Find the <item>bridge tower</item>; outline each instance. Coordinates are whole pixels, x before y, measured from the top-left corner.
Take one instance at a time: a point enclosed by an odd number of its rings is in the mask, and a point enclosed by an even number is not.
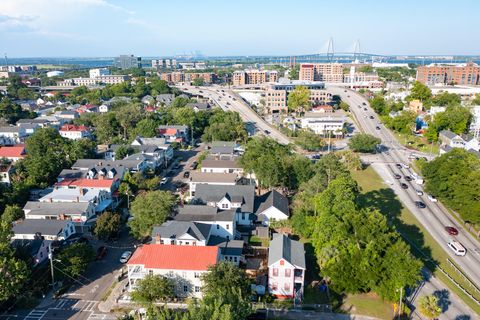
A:
[[[333,39],[332,37],[329,39],[327,53],[327,59],[329,63],[333,62],[334,54],[334,46]]]
[[[354,53],[353,60],[356,62],[358,60],[361,53],[361,50],[360,41],[361,40],[357,39],[354,46]]]

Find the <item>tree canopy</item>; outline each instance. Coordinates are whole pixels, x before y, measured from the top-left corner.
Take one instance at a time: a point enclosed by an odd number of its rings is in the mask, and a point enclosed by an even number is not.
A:
[[[419,298],[418,304],[420,312],[429,319],[436,319],[442,313],[442,309],[439,304],[438,298],[436,296],[432,295],[427,295],[429,296],[424,296]]]
[[[437,141],[439,133],[443,130],[450,130],[458,134],[466,133],[469,127],[473,116],[470,111],[467,107],[463,107],[459,105],[450,105],[446,108],[445,112],[441,112],[434,115],[433,119],[430,123],[427,131],[426,136],[429,140],[433,141]]]
[[[430,89],[425,85],[418,81],[415,81],[410,91],[410,95],[407,97],[407,101],[417,100],[422,101],[423,105],[427,107],[431,105],[432,93]]]
[[[105,240],[110,238],[117,234],[119,230],[121,219],[120,214],[114,213],[108,211],[98,215],[93,231],[96,236],[100,239]]]
[[[288,94],[288,97],[287,102],[289,111],[294,112],[300,113],[310,108],[310,90],[306,87],[302,86],[298,86]]]
[[[162,224],[171,213],[175,202],[175,197],[169,192],[156,190],[158,191],[150,191],[139,194],[131,204],[131,214],[133,218],[129,223],[130,228],[133,235],[138,238],[149,236],[151,233],[153,226]]]
[[[473,154],[463,149],[457,148],[422,165],[422,173],[425,179],[425,187],[426,191],[437,197],[450,207],[458,212],[461,216],[463,220],[480,225],[480,160]]]
[[[146,275],[145,277],[137,282],[134,290],[131,294],[132,299],[136,302],[141,304],[147,306],[161,299],[168,299],[174,297],[174,282],[170,279],[160,275]]]
[[[369,134],[357,134],[352,137],[348,143],[349,147],[355,152],[370,153],[374,153],[378,144],[380,144],[381,140]]]

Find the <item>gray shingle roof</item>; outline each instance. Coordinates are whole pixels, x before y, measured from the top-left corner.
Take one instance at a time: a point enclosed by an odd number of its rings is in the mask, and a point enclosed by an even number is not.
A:
[[[72,165],[72,169],[89,169],[93,167],[121,167],[125,168],[129,170],[136,170],[139,164],[142,163],[142,160],[117,160],[115,161],[99,159],[79,159]]]
[[[213,141],[210,145],[210,153],[213,154],[233,154],[236,144],[235,142],[225,141]]]
[[[241,208],[242,212],[254,212],[255,185],[214,185],[200,184],[196,186],[195,198],[204,203],[211,202],[217,202],[226,197],[235,202],[242,202]]]
[[[0,132],[11,132],[16,133],[14,132],[18,133],[21,129],[20,127],[12,126],[1,126],[0,128]]]
[[[219,173],[199,172],[193,171],[190,176],[190,180],[191,182],[200,183],[204,183],[208,182],[213,183],[217,182],[220,183],[234,183],[237,179],[237,174],[233,173]]]
[[[187,205],[178,208],[178,214],[174,218],[175,220],[180,221],[232,221],[235,216],[236,210],[227,210],[221,211],[216,207],[212,207],[204,205]]]
[[[284,196],[275,190],[272,190],[261,196],[255,199],[255,213],[258,215],[267,209],[273,206],[288,216],[289,216],[289,206],[288,199]]]
[[[218,244],[217,245],[220,249],[221,254],[224,255],[229,255],[234,256],[234,255],[238,256],[242,255],[243,252],[244,242],[243,240],[228,240],[230,241],[225,241]]]
[[[33,235],[37,233],[41,233],[42,235],[55,236],[59,235],[64,229],[69,221],[65,220],[57,220],[35,219],[27,219],[20,223],[14,225],[13,230],[14,234],[26,234]]]
[[[87,211],[90,204],[89,202],[75,202],[71,203],[63,202],[40,202],[28,201],[23,208],[25,212],[26,211],[30,211],[26,215],[32,215],[45,216],[43,215],[51,216],[55,215],[58,216],[62,214],[69,215],[80,215]]]
[[[202,168],[231,168],[238,169],[242,168],[240,164],[235,160],[227,160],[217,159],[219,160],[213,159],[206,159],[202,161]]]
[[[167,238],[176,239],[177,237],[187,233],[199,241],[206,241],[209,235],[212,225],[208,224],[186,221],[180,221],[172,220],[164,223],[160,226],[154,227],[152,233],[152,239],[154,239],[157,234],[161,236],[161,238]]]
[[[269,249],[268,264],[269,266],[281,259],[283,259],[287,261],[293,265],[300,268],[306,269],[305,255],[304,246],[301,242],[292,240],[285,235],[277,233],[273,235],[273,239],[270,243]]]
[[[458,135],[453,132],[449,130],[442,130],[439,134],[448,138],[448,139],[452,139],[456,137]]]

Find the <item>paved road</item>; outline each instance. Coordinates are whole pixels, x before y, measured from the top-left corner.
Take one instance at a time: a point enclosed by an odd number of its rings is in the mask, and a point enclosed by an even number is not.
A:
[[[253,111],[243,99],[231,90],[227,89],[227,88],[214,85],[206,87],[196,87],[188,85],[177,85],[178,88],[194,95],[200,95],[216,102],[223,110],[230,111],[235,111],[239,113],[241,117],[247,124],[247,126],[253,126],[257,134],[267,135],[282,144],[288,144],[292,142],[279,131],[275,128],[271,126],[254,111]],[[267,130],[270,133],[266,133]]]
[[[379,156],[383,163],[378,163],[373,167],[385,181],[396,181],[392,187],[406,207],[411,211],[433,237],[450,256],[451,260],[455,261],[475,284],[480,288],[480,243],[463,228],[447,211],[439,202],[434,203],[428,200],[426,196],[418,196],[415,190],[419,190],[423,191],[423,187],[412,182],[401,180],[410,187],[406,190],[402,189],[392,174],[397,173],[403,176],[410,175],[411,170],[403,168],[399,169],[395,167],[395,163],[409,163],[408,156],[410,151],[400,145],[393,136],[380,122],[377,116],[369,106],[365,98],[358,94],[349,90],[344,93],[344,89],[334,88],[329,88],[334,94],[338,94],[349,104],[359,123],[365,132],[376,136],[382,139],[382,144],[389,149],[389,153],[382,152]],[[464,257],[457,257],[446,245],[453,237],[467,248],[467,255]],[[448,235],[444,228],[447,226],[455,226],[459,231],[459,235],[455,237]],[[414,201],[423,201],[428,207],[424,209],[420,209],[415,206]],[[375,129],[376,125],[380,127],[380,130]],[[358,109],[358,104],[363,107]],[[362,108],[366,107],[367,111]],[[373,119],[369,118],[373,115]]]

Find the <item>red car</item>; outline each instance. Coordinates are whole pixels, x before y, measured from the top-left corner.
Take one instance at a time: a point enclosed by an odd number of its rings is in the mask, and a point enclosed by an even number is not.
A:
[[[104,246],[102,246],[97,249],[96,260],[100,260],[104,258],[107,253],[107,248]]]
[[[446,226],[445,229],[448,233],[450,235],[454,235],[454,236],[458,235],[459,232],[458,231],[456,228],[448,226]]]

